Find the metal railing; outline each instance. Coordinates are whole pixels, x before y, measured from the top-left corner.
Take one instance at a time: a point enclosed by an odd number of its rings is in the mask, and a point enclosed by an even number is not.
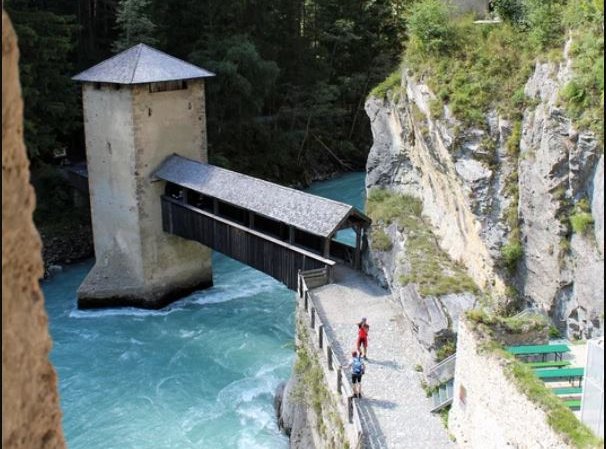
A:
[[[362,449],[363,433],[358,405],[353,399],[353,389],[349,378],[341,367],[342,363],[333,349],[334,343],[326,332],[326,326],[317,312],[315,301],[310,289],[330,282],[330,269],[318,269],[307,271],[299,271],[297,296],[300,307],[304,310],[307,323],[310,333],[310,340],[319,351],[322,357],[318,357],[323,371],[325,380],[335,400],[339,413],[345,424],[345,433],[351,449]]]
[[[446,382],[454,378],[456,361],[456,353],[443,360],[439,363],[432,367],[429,371],[427,375],[428,382],[430,386],[436,386]]]

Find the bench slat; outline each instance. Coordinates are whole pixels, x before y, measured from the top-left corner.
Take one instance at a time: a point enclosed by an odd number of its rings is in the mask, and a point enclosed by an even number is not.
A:
[[[564,405],[568,406],[567,407],[576,409],[580,408],[581,404],[581,400],[579,399],[577,400],[569,400],[563,401]]]
[[[573,367],[571,368],[542,369],[538,369],[534,371],[536,375],[539,379],[552,379],[559,378],[578,377],[582,377],[584,374],[584,368],[580,367]]]
[[[572,395],[582,394],[582,388],[580,387],[559,387],[561,388],[556,388],[552,389],[552,392],[557,395],[561,396]]]
[[[566,367],[571,365],[571,362],[567,360],[563,361],[559,361],[539,362],[530,362],[526,363],[526,365],[533,369],[548,368],[561,368]]]
[[[505,349],[512,354],[517,355],[547,354],[551,354],[569,352],[570,348],[566,345],[562,344],[555,344],[553,345],[533,345],[513,346],[509,346]]]

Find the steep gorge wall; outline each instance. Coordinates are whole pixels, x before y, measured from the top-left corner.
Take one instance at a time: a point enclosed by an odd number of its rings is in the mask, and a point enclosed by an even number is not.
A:
[[[526,304],[539,307],[550,313],[556,324],[570,336],[589,337],[603,334],[603,147],[593,134],[576,129],[558,102],[558,91],[571,76],[570,62],[566,55],[561,63],[538,63],[525,88],[525,94],[530,101],[521,125],[520,155],[510,152],[511,138],[515,124],[493,112],[485,114],[485,127],[470,128],[457,121],[446,107],[440,118],[432,116],[431,105],[435,95],[425,84],[410,77],[404,68],[401,86],[389,93],[385,99],[369,98],[365,107],[371,122],[374,141],[367,163],[367,190],[381,188],[419,198],[423,205],[423,215],[432,228],[441,248],[455,261],[464,265],[470,275],[487,295],[502,303],[512,300],[509,286],[515,287]],[[421,297],[413,284],[402,285],[400,275],[407,272],[406,234],[392,224],[384,229],[393,244],[388,251],[373,251],[365,262],[366,270],[391,287],[395,297],[405,298],[403,308],[425,349],[434,349],[431,340],[447,330],[454,331],[458,314],[478,302],[473,295],[443,295],[439,297]],[[501,248],[507,244],[512,229],[508,217],[512,209],[518,219],[524,256],[513,274],[509,274],[502,261]],[[595,224],[586,235],[571,232],[569,218],[581,198],[587,198]]]
[[[525,89],[526,95],[536,101],[537,107],[528,110],[524,116],[520,146],[519,180],[520,202],[519,213],[525,256],[516,281],[524,296],[545,310],[549,311],[553,319],[572,336],[589,337],[603,335],[604,280],[603,227],[603,148],[592,133],[575,129],[559,104],[559,89],[571,78],[570,61],[566,59],[559,68],[547,63],[538,64]],[[584,198],[589,200],[595,225],[586,235],[571,232],[569,218],[574,211],[572,206]]]
[[[38,282],[43,272],[40,239],[33,223],[32,216],[35,204],[34,192],[29,182],[29,165],[23,140],[23,106],[19,81],[17,41],[9,18],[3,10],[2,21],[2,365],[2,449],[57,449],[65,447],[61,423],[61,418],[55,372],[48,359],[51,346],[43,297]]]

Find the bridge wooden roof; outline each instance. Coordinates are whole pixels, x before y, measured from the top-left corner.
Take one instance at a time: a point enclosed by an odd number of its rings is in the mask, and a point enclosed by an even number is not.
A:
[[[123,84],[134,84],[213,77],[213,73],[160,51],[144,44],[138,44],[74,76],[73,80],[85,82],[97,82]]]
[[[330,237],[351,217],[369,225],[370,219],[350,205],[314,195],[225,169],[205,163],[194,161],[175,154],[166,159],[154,173],[154,177],[186,188],[248,210],[321,237]]]

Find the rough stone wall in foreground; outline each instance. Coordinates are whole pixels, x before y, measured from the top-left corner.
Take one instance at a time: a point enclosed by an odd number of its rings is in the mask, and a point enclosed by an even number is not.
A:
[[[23,106],[19,81],[17,41],[9,18],[3,10],[2,21],[2,273],[2,449],[57,449],[65,447],[63,435],[55,372],[48,359],[51,343],[47,328],[47,319],[43,298],[38,281],[43,272],[40,240],[32,219],[35,203],[33,190],[29,182],[29,165],[23,140]]]

